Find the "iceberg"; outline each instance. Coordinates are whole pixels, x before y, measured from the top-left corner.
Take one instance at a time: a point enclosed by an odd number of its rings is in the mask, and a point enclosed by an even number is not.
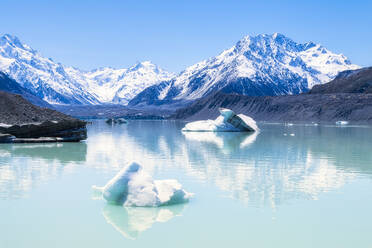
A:
[[[218,108],[221,115],[214,120],[206,120],[191,122],[185,125],[182,131],[196,131],[203,132],[201,131],[218,132],[254,132],[259,130],[255,121],[250,117],[243,114],[236,115],[232,110],[224,108]]]
[[[108,203],[117,205],[141,207],[154,207],[177,204],[184,203],[188,201],[194,194],[189,193],[182,189],[182,185],[176,180],[171,179],[165,180],[155,180],[143,170],[142,166],[134,162],[124,168],[103,187],[92,186],[94,187],[92,188],[101,193],[103,197]]]
[[[348,121],[338,121],[337,120],[336,125],[348,125]]]

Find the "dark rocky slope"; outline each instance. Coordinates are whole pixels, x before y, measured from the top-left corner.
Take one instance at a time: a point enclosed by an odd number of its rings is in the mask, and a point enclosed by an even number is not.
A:
[[[372,67],[355,70],[350,70],[342,72],[333,80],[326,84],[314,86],[309,93],[297,95],[252,97],[233,94],[227,94],[220,92],[214,95],[195,102],[190,106],[176,111],[170,118],[174,119],[195,120],[210,118],[215,118],[218,114],[218,108],[223,107],[232,109],[237,113],[242,113],[250,116],[259,121],[300,121],[331,122],[341,120],[351,121],[355,123],[372,123]]]
[[[372,94],[372,67],[367,67],[369,68],[364,68],[356,70],[349,70],[339,73],[337,77],[333,80],[328,83],[321,85],[316,85],[311,89],[310,94],[316,94],[339,93],[357,93]]]
[[[344,120],[362,123],[372,123],[372,94],[348,94],[344,93],[332,94],[305,94],[289,96],[278,96],[254,97],[231,94],[226,94],[221,92],[211,96],[197,101],[187,108],[177,110],[170,118],[175,119],[191,120],[212,119],[218,117],[218,108],[223,107],[231,109],[235,112],[245,114],[259,121],[279,121],[283,122],[290,121],[306,121],[327,122],[340,120]]]
[[[309,93],[297,95],[256,97],[245,96],[234,94],[227,94],[220,92],[214,95],[195,102],[190,106],[176,111],[171,117],[173,119],[179,119],[194,120],[210,118],[215,118],[218,114],[218,107],[224,107],[232,109],[237,113],[242,113],[250,116],[257,120],[266,121],[306,121],[327,122],[343,120],[361,123],[372,123],[372,67],[357,70],[341,72],[336,78],[327,84],[315,86]]]
[[[1,91],[0,92],[0,133],[5,134],[9,134],[17,138],[14,142],[37,142],[42,141],[46,142],[65,141],[78,141],[86,139],[86,122],[74,118],[51,109],[43,108],[36,106],[25,100],[22,96]],[[4,141],[9,140],[9,137],[2,135]],[[44,139],[38,139],[42,137]]]

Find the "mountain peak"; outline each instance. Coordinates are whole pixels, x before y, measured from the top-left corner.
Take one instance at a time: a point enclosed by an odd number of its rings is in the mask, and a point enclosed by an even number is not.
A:
[[[26,44],[22,43],[18,37],[10,34],[4,34],[4,35],[0,37],[0,46],[8,45],[9,46],[19,48],[23,50],[25,50],[29,52],[36,53],[36,50],[34,50]]]
[[[139,62],[134,65],[127,70],[129,71],[133,71],[142,70],[140,69],[145,70],[153,71],[157,73],[158,73],[163,70],[161,69],[156,65],[150,61],[149,60],[145,61]]]
[[[318,45],[311,41],[306,43],[300,43],[296,42],[283,34],[277,32],[272,34],[260,34],[253,36],[244,36],[241,40],[237,42],[235,47],[237,51],[243,52],[243,53],[250,50],[255,51],[259,50],[266,53],[270,53],[279,49],[280,50],[292,52],[299,52],[304,51]]]
[[[245,41],[254,41],[271,40],[288,40],[292,41],[292,39],[288,37],[283,34],[276,32],[272,34],[266,34],[248,35],[244,36],[240,41],[244,42]]]
[[[273,39],[282,38],[288,38],[286,36],[280,33],[276,32],[273,34],[272,35]]]
[[[21,43],[18,37],[10,34],[4,34],[2,38],[7,40],[8,42],[13,43]]]
[[[136,63],[133,67],[133,68],[137,68],[140,69],[138,68],[149,67],[156,67],[155,63],[154,65],[150,60],[146,60],[148,61],[144,61]]]
[[[144,66],[155,66],[155,64],[154,64],[149,60],[145,61],[138,63]]]
[[[298,94],[309,90],[313,85],[325,83],[333,79],[340,71],[359,68],[358,66],[351,64],[344,55],[333,53],[325,48],[312,42],[303,43],[297,42],[280,33],[262,34],[252,36],[245,36],[231,48],[227,49],[215,57],[210,58],[189,67],[167,84],[159,83],[157,87],[152,87],[142,92],[130,104],[167,103],[177,102],[179,104],[201,98],[207,95],[220,90],[246,95],[271,95]]]

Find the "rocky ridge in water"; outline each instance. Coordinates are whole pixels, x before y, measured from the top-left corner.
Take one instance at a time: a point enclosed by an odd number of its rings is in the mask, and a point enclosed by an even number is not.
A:
[[[71,142],[83,140],[87,138],[86,122],[74,118],[51,109],[38,107],[25,100],[22,96],[0,91],[0,143],[4,142],[11,143],[48,142]]]

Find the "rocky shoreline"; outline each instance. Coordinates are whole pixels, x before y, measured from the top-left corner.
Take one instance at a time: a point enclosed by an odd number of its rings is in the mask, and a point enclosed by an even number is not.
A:
[[[0,91],[0,143],[38,143],[61,142],[78,142],[87,139],[87,135],[86,122],[47,108],[42,108],[34,105],[18,95]]]
[[[85,122],[79,121],[64,121],[60,122],[56,121],[46,121],[41,123],[34,123],[18,125],[0,125],[0,131],[3,135],[3,139],[0,137],[0,142],[3,140],[4,143],[29,143],[52,142],[77,142],[81,140],[85,140],[87,136],[85,125]]]

